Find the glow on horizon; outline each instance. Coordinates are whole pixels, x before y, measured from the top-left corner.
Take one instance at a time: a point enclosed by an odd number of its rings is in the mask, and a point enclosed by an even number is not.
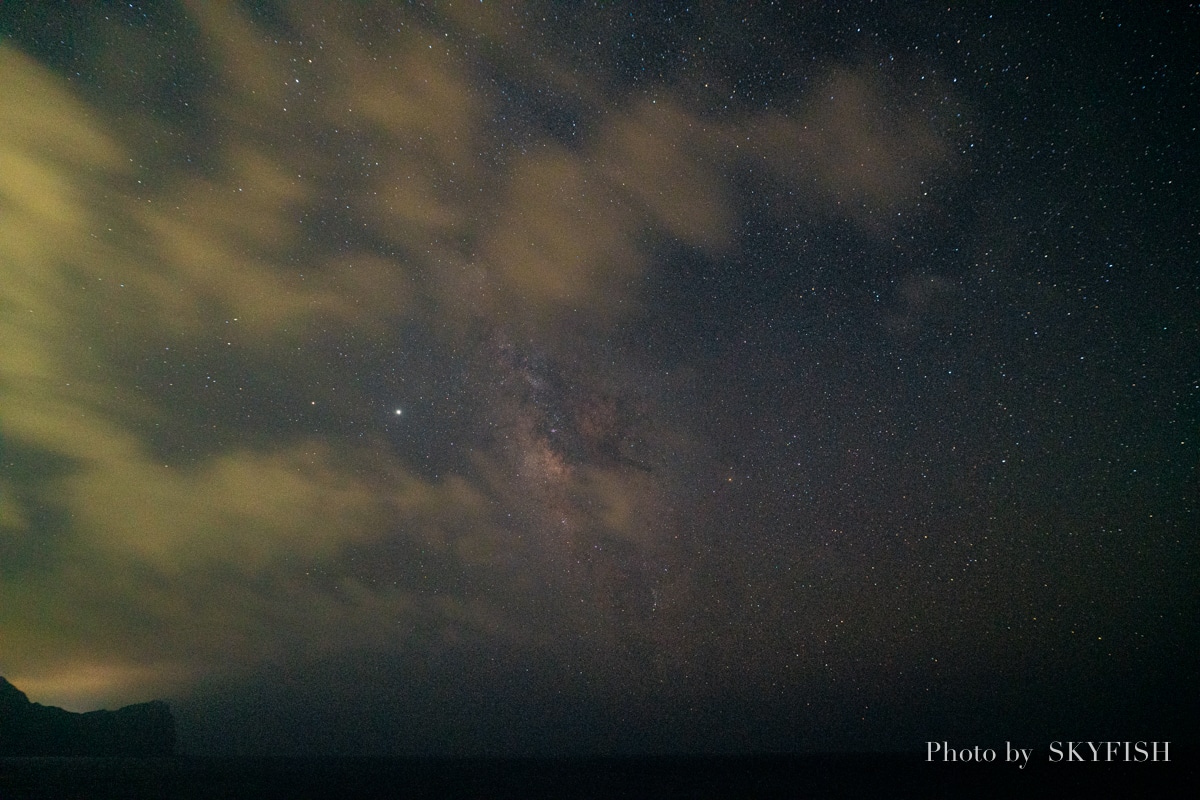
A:
[[[84,712],[103,709],[115,709],[121,706],[163,698],[163,691],[171,683],[169,671],[144,667],[108,664],[80,664],[68,669],[46,674],[8,673],[0,672],[10,683],[25,694],[31,702],[58,707],[74,712]]]

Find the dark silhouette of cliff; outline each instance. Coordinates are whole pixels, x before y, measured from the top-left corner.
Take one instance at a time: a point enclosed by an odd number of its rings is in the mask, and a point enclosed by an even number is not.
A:
[[[26,695],[0,676],[0,756],[166,756],[175,753],[175,723],[169,707],[164,702],[156,701],[127,706],[115,711],[97,711],[78,713],[30,702]]]

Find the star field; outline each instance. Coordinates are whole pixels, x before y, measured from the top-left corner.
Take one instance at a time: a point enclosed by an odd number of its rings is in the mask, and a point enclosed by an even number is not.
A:
[[[193,753],[560,753],[914,750],[930,739],[1195,739],[1195,702],[1177,691],[1196,680],[1198,373],[1195,8],[1043,11],[851,6],[409,5],[303,3],[19,5],[0,10],[0,400],[0,672],[38,701],[82,709],[168,696],[180,716],[181,743]]]

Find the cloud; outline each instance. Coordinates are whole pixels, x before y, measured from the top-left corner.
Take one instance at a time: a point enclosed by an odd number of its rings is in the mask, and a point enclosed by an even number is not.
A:
[[[710,253],[718,253],[731,245],[735,218],[722,179],[718,174],[720,139],[708,125],[669,100],[643,100],[631,109],[615,115],[606,122],[598,137],[596,161],[609,184],[630,195],[639,208],[639,216],[684,243]]]
[[[912,92],[907,96],[888,86],[868,68],[835,67],[801,98],[790,113],[770,113],[748,123],[741,134],[751,148],[788,182],[788,187],[803,200],[828,213],[850,219],[867,231],[890,231],[897,212],[911,208],[920,199],[922,183],[949,159],[948,139],[931,121],[921,95]]]
[[[347,446],[321,437],[298,441],[285,437],[256,449],[231,443],[186,465],[166,463],[150,446],[150,434],[166,415],[194,422],[203,400],[172,410],[148,388],[127,383],[118,366],[159,352],[154,341],[202,342],[236,318],[246,331],[237,342],[252,363],[311,324],[325,319],[367,333],[411,307],[409,276],[395,262],[372,254],[335,253],[292,267],[301,239],[297,213],[314,202],[312,182],[292,174],[288,157],[259,140],[253,126],[236,125],[218,151],[212,175],[177,173],[158,190],[132,189],[132,151],[52,72],[6,46],[0,48],[0,68],[10,89],[0,100],[0,271],[0,434],[23,459],[6,462],[0,516],[6,541],[2,600],[4,669],[10,677],[32,676],[29,685],[68,703],[87,695],[106,698],[164,684],[145,678],[151,672],[171,681],[228,662],[258,663],[288,647],[334,647],[367,641],[412,616],[413,600],[399,587],[369,587],[342,575],[336,590],[307,579],[306,570],[335,573],[345,546],[400,532],[430,544],[445,538],[447,521],[471,516],[476,502],[462,480],[423,482],[392,461],[366,466]],[[59,465],[49,474],[31,474],[23,460],[36,456]]]
[[[143,455],[122,459],[107,459],[66,479],[63,493],[77,523],[108,551],[123,551],[169,574],[219,563],[252,574],[268,567],[285,554],[316,562],[335,554],[338,543],[379,527],[384,509],[373,488],[332,464],[328,448],[319,442],[265,453],[231,450],[201,462],[198,468],[186,471],[155,463]]]
[[[483,238],[480,263],[499,283],[495,312],[509,324],[545,323],[565,315],[594,315],[604,321],[630,314],[638,303],[635,287],[654,254],[655,236],[673,239],[713,254],[730,245],[733,221],[721,182],[712,169],[713,137],[701,123],[665,101],[660,105],[649,101],[602,117],[592,141],[580,151],[549,144],[518,160],[508,175],[506,192],[495,224],[489,226]]]

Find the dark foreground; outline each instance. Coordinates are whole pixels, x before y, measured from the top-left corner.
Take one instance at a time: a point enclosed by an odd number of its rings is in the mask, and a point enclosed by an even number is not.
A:
[[[775,757],[670,758],[530,760],[306,759],[100,758],[0,758],[0,798],[421,798],[720,798],[895,797],[931,798],[1037,796],[1165,796],[1168,789],[1195,784],[1197,773],[1193,751],[1180,752],[1168,763],[1116,764],[1031,764],[1023,771],[1009,764],[929,764],[919,755],[818,755]]]

